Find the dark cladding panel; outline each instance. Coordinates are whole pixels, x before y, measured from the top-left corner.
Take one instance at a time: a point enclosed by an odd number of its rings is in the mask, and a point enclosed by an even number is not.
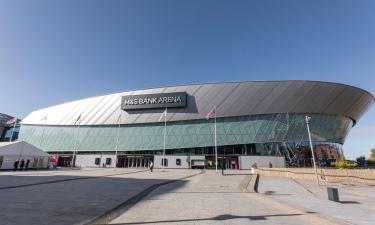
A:
[[[303,113],[316,113],[326,108],[328,104],[330,104],[337,94],[336,95],[336,91],[331,91],[332,86],[328,89],[326,89],[319,83],[305,82],[303,86],[295,93],[296,95],[291,104],[291,108],[290,108],[292,112]],[[324,99],[316,100],[314,99],[322,90],[327,92]]]
[[[279,82],[256,82],[257,86],[256,90],[251,95],[251,97],[249,97],[248,102],[249,104],[247,110],[243,111],[248,115],[255,114],[267,114],[266,112],[262,112],[258,110],[257,109],[259,105],[263,104],[264,100],[267,95],[269,95],[270,91],[277,87],[278,83]]]
[[[371,107],[374,105],[374,100],[370,99],[367,94],[363,94],[363,96],[356,102],[355,107],[352,107],[352,110],[346,114],[351,116],[347,116],[353,119],[357,122],[358,120],[358,118],[362,117],[365,112]]]
[[[310,82],[311,88],[306,94],[302,96],[293,109],[299,112],[303,112],[318,113],[323,111],[332,101],[336,95],[337,91],[341,91],[341,88],[327,83],[322,83],[316,82],[312,84]],[[303,104],[300,103],[305,103]]]
[[[354,101],[358,100],[358,96],[359,96],[355,89],[344,88],[344,89],[334,100],[330,105],[326,108],[325,113],[330,114],[336,114],[340,112],[344,112],[343,113],[347,112],[348,108],[354,103]]]
[[[210,110],[216,106],[217,108],[217,116],[219,117],[227,113],[220,110],[222,104],[228,104],[224,100],[229,96],[238,85],[238,83],[230,83],[227,85],[217,85],[213,86],[207,94],[205,99],[200,103],[200,107],[198,107],[199,112],[199,116],[202,118],[206,118],[205,117]]]
[[[285,113],[289,112],[290,108],[289,104],[294,97],[295,90],[298,90],[303,83],[303,82],[294,83],[290,82],[285,82],[285,84],[281,86],[278,86],[273,89],[278,89],[278,91],[272,93],[273,98],[269,104],[262,106],[267,108],[266,111],[273,111],[276,113]],[[280,96],[275,95],[277,92]],[[266,99],[263,101],[267,101]],[[269,98],[269,96],[266,97]]]
[[[243,110],[241,109],[244,107],[248,107],[249,99],[251,99],[249,94],[250,91],[254,91],[254,86],[257,86],[253,83],[245,82],[244,83],[240,83],[226,99],[225,102],[227,103],[220,105],[220,108],[218,109],[222,114],[224,116],[231,116],[240,114]]]
[[[256,102],[254,96],[258,94],[259,90],[260,92],[263,86],[258,84],[261,83],[265,83],[263,82],[247,82],[243,84],[245,85],[241,85],[240,88],[245,90],[238,101],[236,101],[236,105],[231,105],[233,106],[231,107],[236,109],[235,115],[239,114],[244,113],[243,115],[249,115],[251,110],[253,110],[260,102],[260,100]],[[268,86],[273,85],[273,83],[269,82]]]
[[[259,104],[255,110],[255,112],[259,113],[264,112],[273,112],[277,113],[288,112],[288,101],[286,104],[282,104],[282,101],[286,98],[287,98],[288,89],[289,87],[294,85],[294,83],[290,82],[281,82],[283,83],[278,83],[274,88],[270,89],[269,88],[269,93],[263,100],[261,104]],[[297,83],[301,83],[303,82],[299,82]]]

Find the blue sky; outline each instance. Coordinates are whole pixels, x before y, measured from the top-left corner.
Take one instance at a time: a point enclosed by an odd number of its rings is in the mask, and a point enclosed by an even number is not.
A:
[[[168,85],[220,81],[302,79],[330,81],[354,85],[375,93],[375,0],[352,1],[346,0],[261,0],[257,1],[181,0],[131,0],[115,1],[75,0],[39,1],[0,0],[0,74],[2,98],[0,106],[0,112],[23,117],[33,110],[85,97],[139,88]],[[344,146],[345,153],[351,158],[369,154],[370,148],[375,147],[375,107],[373,107],[352,130]]]

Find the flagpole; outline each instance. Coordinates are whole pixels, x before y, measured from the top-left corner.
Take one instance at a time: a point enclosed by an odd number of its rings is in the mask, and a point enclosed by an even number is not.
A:
[[[214,137],[215,141],[215,167],[217,173],[218,171],[218,163],[217,148],[217,133],[216,118],[216,105],[214,109],[215,110],[214,117],[214,125],[215,139]]]
[[[78,142],[79,133],[80,123],[78,123],[77,130],[77,132],[75,142],[73,153],[71,168],[73,168],[75,163],[76,152],[77,148]],[[76,123],[79,122],[80,118],[81,120],[81,115],[80,115],[76,122]]]
[[[120,124],[121,126],[120,122],[121,116],[122,111],[120,111],[120,115],[119,115],[117,123],[118,123],[117,136],[116,144],[115,155],[115,167],[114,165],[115,169],[117,167],[118,159],[118,150],[119,142],[119,138]]]
[[[17,118],[16,116],[15,120],[11,134],[9,142],[11,142],[13,137],[15,127],[17,123]]]
[[[42,148],[42,144],[44,139],[45,128],[48,115],[44,118],[44,121],[42,133],[41,139],[39,147]]]
[[[164,143],[162,162],[162,167],[164,171],[165,165],[165,158],[166,142],[166,120],[167,112],[167,108],[165,108],[164,123]]]

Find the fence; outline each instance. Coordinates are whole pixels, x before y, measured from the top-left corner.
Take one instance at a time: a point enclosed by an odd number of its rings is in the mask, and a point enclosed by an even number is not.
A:
[[[336,169],[318,168],[318,174],[320,179],[330,182],[351,183],[358,183],[370,185],[375,185],[375,169]],[[315,173],[313,168],[259,168],[255,170],[259,175],[272,176],[280,176],[287,177],[295,179],[304,179],[315,180],[316,178]]]

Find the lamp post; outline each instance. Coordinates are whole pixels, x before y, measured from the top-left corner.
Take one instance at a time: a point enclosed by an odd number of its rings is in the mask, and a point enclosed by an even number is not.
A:
[[[312,156],[313,164],[315,172],[317,183],[319,185],[320,185],[317,170],[315,158],[313,148],[311,136],[309,125],[311,122],[311,117],[306,115],[305,118],[305,120],[308,132],[310,147]]]

